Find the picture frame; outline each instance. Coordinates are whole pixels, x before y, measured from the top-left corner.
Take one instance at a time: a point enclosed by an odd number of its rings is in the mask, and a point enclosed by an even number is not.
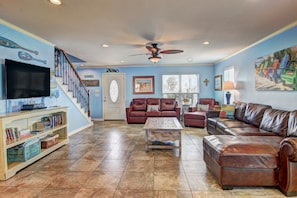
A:
[[[154,94],[154,76],[133,76],[133,94]]]
[[[222,75],[217,75],[216,77],[215,75],[214,81],[214,85],[215,91],[221,91],[222,89]]]
[[[84,86],[89,87],[94,87],[99,86],[99,80],[82,80],[82,84],[83,82]]]

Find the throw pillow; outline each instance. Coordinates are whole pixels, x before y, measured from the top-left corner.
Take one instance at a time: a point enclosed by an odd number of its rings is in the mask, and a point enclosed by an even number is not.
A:
[[[197,104],[197,111],[204,111],[204,112],[209,110],[209,105],[207,104]]]
[[[147,112],[150,112],[159,111],[159,105],[147,105]]]
[[[234,105],[222,105],[221,108],[220,114],[220,118],[227,118],[234,119],[235,107]]]

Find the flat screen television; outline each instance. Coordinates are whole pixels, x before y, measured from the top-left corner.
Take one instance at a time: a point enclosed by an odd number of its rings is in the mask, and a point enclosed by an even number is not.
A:
[[[42,97],[50,96],[50,68],[43,67],[29,64],[15,61],[7,59],[5,59],[5,67],[4,65],[5,78],[6,98],[9,99],[25,98]]]

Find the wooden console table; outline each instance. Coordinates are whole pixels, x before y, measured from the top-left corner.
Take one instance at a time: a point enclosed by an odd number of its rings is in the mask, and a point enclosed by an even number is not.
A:
[[[180,123],[177,119],[176,117],[148,117],[144,126],[144,127],[146,135],[146,151],[151,148],[165,149],[178,148],[179,150],[179,154],[181,154],[181,132],[183,128]],[[153,144],[154,140],[155,142],[157,141],[162,143],[160,144]],[[179,141],[179,145],[175,145],[176,141]],[[165,144],[169,142],[173,142],[173,144]]]

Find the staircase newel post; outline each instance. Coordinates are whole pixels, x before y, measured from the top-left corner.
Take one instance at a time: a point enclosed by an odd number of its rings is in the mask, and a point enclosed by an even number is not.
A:
[[[88,100],[87,104],[88,106],[88,116],[90,116],[90,95],[89,91],[90,93],[89,89],[87,92],[88,98],[87,96]]]

